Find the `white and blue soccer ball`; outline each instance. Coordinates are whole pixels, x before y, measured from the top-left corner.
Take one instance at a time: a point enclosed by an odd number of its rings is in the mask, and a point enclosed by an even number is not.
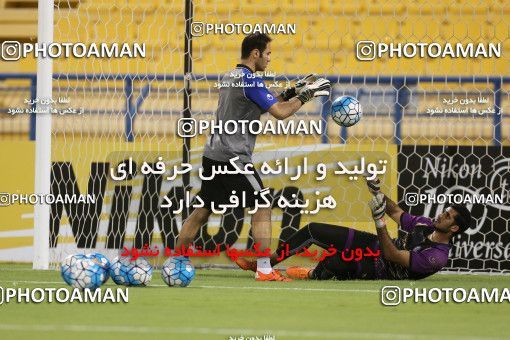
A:
[[[129,280],[127,275],[129,268],[129,259],[124,257],[117,257],[112,260],[109,270],[109,274],[112,279],[116,284],[121,285],[128,285]]]
[[[71,264],[69,268],[70,273],[69,278],[72,286],[76,288],[85,289],[96,289],[100,287],[104,281],[105,275],[105,270],[101,267],[94,261],[90,259],[86,258],[82,258]]]
[[[358,100],[352,97],[348,96],[343,96],[338,98],[332,103],[331,114],[333,121],[334,121],[341,126],[348,127],[352,126],[359,122],[362,115],[362,111],[361,106]]]
[[[163,280],[168,286],[173,287],[186,287],[190,284],[193,279],[195,275],[195,270],[189,259],[185,257],[171,257],[165,261],[161,270],[161,275]]]
[[[144,286],[148,285],[152,278],[153,269],[150,263],[145,259],[141,257],[132,262],[129,257],[117,257],[112,262],[110,266],[110,275],[113,281],[118,285],[135,286]]]
[[[109,273],[110,263],[109,261],[103,254],[99,253],[94,253],[86,256],[86,258],[90,259],[97,263],[105,272],[105,274],[103,284],[107,281],[109,277]]]
[[[74,254],[66,257],[61,264],[61,275],[63,279],[68,285],[72,286],[75,281],[72,270],[71,268],[76,265],[77,262],[82,260],[86,258],[86,256],[82,254]]]
[[[153,269],[150,263],[144,258],[140,257],[134,261],[130,261],[131,265],[129,269],[127,277],[128,277],[129,285],[136,286],[145,286],[149,284],[152,278]]]

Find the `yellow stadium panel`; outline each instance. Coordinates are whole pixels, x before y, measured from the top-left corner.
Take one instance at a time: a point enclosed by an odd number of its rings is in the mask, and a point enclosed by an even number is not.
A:
[[[98,0],[88,0],[84,1],[80,1],[79,8],[99,6],[101,5],[105,5],[104,1]],[[108,4],[112,6],[119,7],[117,8],[127,7],[129,3],[129,0],[111,0],[107,2],[109,3]],[[138,0],[141,2],[146,2],[146,0]]]
[[[226,0],[213,1],[215,2],[209,1],[197,2],[195,7],[197,14],[204,13],[216,14],[225,15],[229,15],[235,12],[239,12],[240,2],[239,0],[230,1]]]
[[[306,13],[313,14],[320,13],[320,1],[306,0],[281,0],[278,4],[282,11],[287,13],[306,14]]]
[[[506,21],[505,17],[501,16],[495,16],[490,18],[490,22],[484,23],[484,38],[490,40],[494,42],[507,42],[510,37],[510,31],[508,25],[508,21]]]
[[[86,41],[89,35],[88,30],[82,29],[77,29],[77,27],[83,27],[88,24],[90,24],[90,22],[87,18],[80,15],[78,11],[72,10],[68,10],[64,11],[59,11],[57,16],[55,17],[54,36],[55,41],[69,42],[82,41]]]
[[[206,38],[202,39],[198,38],[193,40],[193,55],[195,56],[199,56],[203,54],[204,53],[209,53],[209,49],[210,49],[214,46],[214,42],[212,39],[208,39]]]
[[[503,75],[507,75],[510,68],[510,60],[507,58],[499,58],[495,60],[488,59],[484,59],[472,61],[472,74],[481,75],[485,75],[485,74],[498,76]],[[502,48],[503,51],[508,51],[510,48],[510,44],[505,44]]]
[[[508,6],[508,2],[505,0],[501,0],[497,1],[494,1],[493,5],[492,3],[491,6],[491,11],[493,14],[502,15],[506,15],[510,14],[510,6]]]
[[[162,1],[158,0],[124,0],[127,4],[126,8],[127,7],[132,9],[133,11],[138,12],[149,12],[154,10],[158,8],[162,5],[163,5]]]
[[[0,39],[6,38],[19,37],[29,39],[34,39],[37,35],[37,23],[10,23],[4,24],[0,23]]]
[[[230,35],[228,36],[223,38],[223,44],[219,45],[215,45],[217,46],[219,50],[221,50],[221,46],[224,50],[232,51],[236,51],[240,55],[241,48],[244,37],[243,35]]]
[[[460,141],[467,139],[474,142],[478,139],[487,140],[491,140],[492,134],[492,118],[475,118],[463,119],[461,124],[459,118],[428,117],[422,118],[407,118],[402,124],[402,135],[417,140],[423,139],[430,140],[439,138],[444,139],[451,138]]]
[[[277,36],[273,36],[272,48],[274,52],[283,53],[292,53],[295,49],[300,47],[301,45],[302,47],[302,41],[301,39],[297,39],[296,36],[292,35],[279,35]]]
[[[28,39],[34,39],[37,35],[37,11],[33,9],[4,9],[0,7],[0,38],[7,38],[18,37]]]
[[[275,4],[275,5],[266,3],[255,0],[246,0],[240,2],[240,10],[242,14],[247,16],[254,15],[263,15],[265,16],[270,14],[275,11],[275,6],[279,4]]]
[[[299,65],[296,65],[291,57],[291,52],[285,52],[276,46],[274,46],[271,61],[268,66],[268,71],[276,74],[277,76],[290,74],[299,74]],[[281,84],[284,86],[286,84]]]
[[[84,11],[69,11],[61,12],[56,18],[55,39],[59,40],[101,43],[104,42],[129,42],[133,40],[135,27],[137,24],[132,14],[117,9],[101,10],[92,7]]]
[[[62,73],[79,74],[83,73],[104,74],[104,75],[111,74],[116,74],[135,73],[138,71],[146,70],[147,66],[138,59],[134,58],[130,59],[120,58],[111,58],[109,59],[93,58],[83,59],[72,58],[55,60],[54,65],[55,72]]]
[[[429,20],[423,17],[415,15],[416,16],[410,16],[404,21],[400,23],[399,27],[398,36],[398,40],[404,42],[432,42],[439,38],[441,28],[443,24],[436,18]]]
[[[94,25],[89,28],[89,32],[92,32],[90,37],[93,41],[104,42],[124,42],[133,40],[134,30],[137,25],[132,15],[129,15],[123,12],[113,12],[108,15],[102,16],[96,21]]]
[[[145,15],[136,21],[132,28],[134,41],[141,43],[145,43],[149,45],[158,45],[184,48],[184,43],[184,33],[182,27],[184,27],[184,19],[179,17],[174,16],[169,13],[159,11],[154,13]]]
[[[402,1],[390,0],[391,1],[371,0],[367,0],[366,5],[366,14],[369,16],[399,16],[404,13],[406,8]]]
[[[323,17],[316,20],[311,21],[310,30],[307,35],[310,37],[312,37],[319,42],[327,40],[328,35],[333,34],[337,35],[340,38],[349,33],[349,26],[344,22],[340,21],[335,18],[329,17]]]
[[[156,55],[154,62],[151,64],[148,73],[166,74],[172,75],[175,74],[182,74],[184,69],[184,59],[182,51],[174,49],[168,47],[157,50]]]
[[[350,34],[358,40],[368,40],[390,42],[385,40],[391,39],[395,39],[398,33],[399,26],[399,22],[392,18],[386,17],[369,17],[359,21],[354,21],[352,25],[350,25]]]
[[[229,51],[221,50],[215,51],[213,48],[212,50],[193,60],[193,69],[195,73],[202,74],[212,74],[219,73],[221,74],[230,70],[234,68],[239,61],[240,56],[238,51]]]
[[[11,73],[15,73],[19,72],[26,73],[36,73],[37,69],[37,60],[32,56],[34,55],[30,55],[25,58],[23,58],[17,61],[13,61],[9,62],[4,61],[0,62],[0,72]]]
[[[466,0],[459,0],[461,1],[451,3],[447,9],[449,14],[458,15],[478,15],[483,16],[489,14],[491,10],[491,1]]]
[[[36,9],[28,8],[27,9],[19,8],[14,9],[10,8],[3,8],[3,6],[0,6],[0,23],[24,23],[22,22],[31,23],[37,23],[38,18],[38,14]]]
[[[284,73],[290,73],[306,74],[314,72],[322,74],[331,74],[332,64],[332,53],[324,53],[316,51],[308,51],[304,52],[300,51],[299,53],[295,53],[292,57],[291,61],[285,66]]]
[[[424,0],[413,2],[407,4],[406,9],[408,14],[413,15],[426,16],[430,17],[430,21],[434,19],[433,17],[441,16],[445,15],[447,8],[443,1],[439,0],[428,1]]]
[[[147,1],[155,3],[156,7],[160,9],[164,9],[165,11],[169,13],[173,13],[175,15],[179,15],[180,13],[184,14],[185,8],[185,1],[177,0],[165,0],[164,2],[160,0],[149,0]],[[199,0],[194,2],[195,7],[199,4]],[[132,1],[139,1],[137,0],[129,0]]]
[[[303,47],[311,49],[320,50],[324,50],[324,53],[326,53],[340,49],[343,40],[341,35],[334,33],[329,34],[325,32],[321,34],[321,39],[319,40],[314,39],[310,36],[305,37]]]
[[[349,128],[349,137],[355,137],[360,138],[366,136],[374,136],[378,135],[389,139],[393,138],[395,126],[393,121],[388,117],[369,117],[371,118],[366,120],[361,123]],[[339,135],[339,126],[331,121],[331,127],[337,129]]]
[[[362,12],[366,10],[366,6],[365,1],[350,0],[345,1],[325,0],[320,0],[320,13],[323,15],[328,15],[328,16],[332,14],[337,15],[358,15],[362,13]]]

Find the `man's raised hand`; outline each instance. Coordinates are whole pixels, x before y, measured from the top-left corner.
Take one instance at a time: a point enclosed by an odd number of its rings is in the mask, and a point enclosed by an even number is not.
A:
[[[380,191],[381,185],[380,180],[376,177],[375,179],[371,180],[368,179],[368,177],[365,177],[367,184],[368,189],[372,195],[376,196]]]
[[[287,101],[293,97],[294,97],[301,91],[304,86],[317,80],[317,74],[313,73],[311,73],[296,82],[295,86],[285,89],[281,94],[282,97],[284,101]]]
[[[302,87],[297,93],[297,97],[303,104],[311,100],[312,98],[320,96],[329,96],[331,91],[331,85],[330,81],[324,78],[320,78],[311,83],[307,84]]]
[[[377,228],[381,228],[386,226],[386,224],[384,220],[384,218],[386,211],[386,200],[384,194],[380,193],[379,193],[373,197],[368,203],[372,213],[372,216],[375,222]]]

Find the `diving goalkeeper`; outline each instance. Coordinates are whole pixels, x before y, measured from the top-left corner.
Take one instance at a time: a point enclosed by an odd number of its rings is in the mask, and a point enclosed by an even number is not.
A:
[[[465,206],[455,204],[445,209],[440,215],[433,219],[422,216],[414,216],[402,210],[396,203],[380,192],[380,184],[379,179],[367,182],[370,192],[374,195],[369,204],[375,224],[377,235],[345,227],[319,223],[310,223],[290,237],[286,243],[291,251],[285,252],[282,244],[270,259],[273,266],[309,246],[314,245],[327,249],[331,246],[338,250],[335,256],[327,257],[314,268],[296,267],[287,268],[287,273],[290,277],[298,279],[315,279],[319,280],[336,279],[340,280],[359,279],[369,280],[380,279],[396,280],[409,279],[421,279],[440,271],[447,263],[451,246],[450,242],[452,238],[468,229],[471,222],[471,214]],[[368,247],[374,251],[381,250],[382,256],[375,257],[366,257],[357,262],[346,261],[338,254],[346,249],[365,248]],[[407,235],[401,238],[391,239],[386,228],[385,214],[394,220]],[[239,258],[236,262],[242,269],[253,270],[253,263],[244,258]]]
[[[331,87],[329,80],[310,75],[297,82],[295,87],[289,88],[278,95],[270,93],[263,81],[255,72],[265,70],[271,60],[271,38],[265,34],[250,34],[244,38],[241,48],[241,63],[223,76],[219,93],[219,100],[216,112],[216,121],[240,124],[240,120],[255,121],[260,120],[261,115],[268,112],[277,119],[285,119],[291,116],[306,103],[319,96],[329,96]],[[204,207],[195,209],[184,223],[175,248],[187,247],[192,243],[201,226],[206,223],[213,207],[229,203],[233,191],[238,198],[238,202],[245,201],[243,208],[253,208],[257,199],[255,193],[263,190],[264,186],[257,172],[250,174],[218,174],[211,176],[215,168],[220,168],[235,172],[235,167],[228,161],[237,157],[236,166],[241,169],[246,169],[246,165],[252,165],[252,155],[256,140],[256,135],[242,132],[241,127],[233,134],[211,134],[205,147],[202,162],[203,174],[207,177],[214,177],[209,180],[203,180],[199,196],[204,202]],[[271,208],[259,208],[252,216],[251,220],[253,240],[264,248],[270,248],[271,228]],[[257,260],[254,267],[256,281],[288,281],[290,280],[271,268],[269,256]]]

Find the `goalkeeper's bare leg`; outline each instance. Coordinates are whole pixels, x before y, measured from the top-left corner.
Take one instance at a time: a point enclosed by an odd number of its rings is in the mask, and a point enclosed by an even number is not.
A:
[[[186,247],[192,244],[197,233],[202,225],[206,223],[212,211],[205,208],[199,208],[194,210],[184,223],[179,235],[175,248],[179,250],[183,244]],[[255,242],[259,244],[261,249],[270,248],[271,230],[271,210],[268,208],[263,208],[254,213],[251,220],[252,226],[252,234]],[[283,276],[278,272],[272,269],[270,257],[258,259],[254,268],[257,281],[292,281]]]
[[[208,209],[204,208],[196,208],[191,214],[185,221],[179,234],[176,244],[175,248],[179,250],[183,244],[186,248],[193,243],[194,239],[200,228],[200,227],[206,223],[211,213]]]
[[[271,232],[272,228],[271,223],[271,208],[261,208],[256,211],[251,218],[252,230],[252,235],[255,243],[259,243],[261,251],[271,247]],[[290,281],[290,279],[284,277],[277,271],[273,270],[271,263],[271,259],[268,257],[261,257],[257,259],[255,268],[256,276],[256,280],[261,281]]]

